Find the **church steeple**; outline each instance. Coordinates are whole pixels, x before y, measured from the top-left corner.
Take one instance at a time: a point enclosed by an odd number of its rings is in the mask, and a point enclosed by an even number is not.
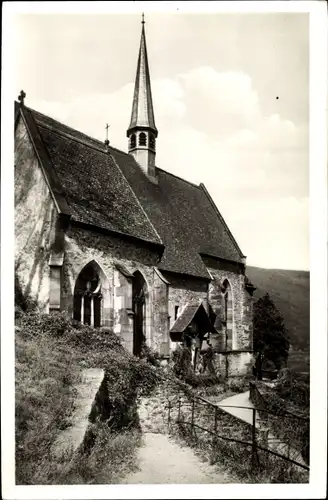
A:
[[[135,84],[130,124],[126,134],[129,140],[128,151],[132,154],[148,176],[155,180],[155,152],[156,140],[158,133],[155,123],[152,99],[150,76],[149,69],[146,43],[144,14],[142,17],[142,26],[141,37]]]

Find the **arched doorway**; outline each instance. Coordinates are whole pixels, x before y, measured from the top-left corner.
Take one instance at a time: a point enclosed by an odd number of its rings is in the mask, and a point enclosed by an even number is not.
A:
[[[101,292],[102,284],[101,275],[99,266],[93,261],[92,261],[83,268],[76,281],[74,292],[74,297],[73,318],[78,321],[84,324],[96,327],[101,327],[101,313],[102,291]]]
[[[145,335],[146,301],[147,285],[144,278],[142,274],[138,270],[133,274],[132,301],[134,316],[133,341],[133,354],[138,356],[141,352],[142,344],[145,340]]]

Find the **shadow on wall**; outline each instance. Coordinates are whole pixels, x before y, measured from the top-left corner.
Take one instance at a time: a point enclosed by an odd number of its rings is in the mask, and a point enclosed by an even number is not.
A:
[[[54,225],[54,218],[56,215],[53,209],[53,204],[50,196],[39,210],[40,219],[42,216],[42,222],[38,218],[30,230],[22,248],[19,249],[19,255],[15,263],[15,301],[17,292],[17,298],[22,304],[29,305],[35,304],[41,301],[45,306],[49,299],[47,295],[43,300],[40,296],[42,291],[43,283],[46,274],[49,273],[49,262],[50,252],[54,245],[50,240],[50,233],[51,229]],[[28,226],[28,222],[25,216],[23,219],[16,221],[15,232],[25,231]]]

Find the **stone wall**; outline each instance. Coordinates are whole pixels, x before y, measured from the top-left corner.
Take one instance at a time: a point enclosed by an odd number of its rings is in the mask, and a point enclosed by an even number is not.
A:
[[[161,273],[169,283],[168,290],[168,330],[172,327],[175,321],[176,309],[177,307],[177,317],[180,315],[186,305],[192,303],[194,304],[202,302],[207,311],[208,309],[208,282],[195,278],[176,275],[166,272]],[[170,352],[176,348],[176,342],[172,342],[169,337],[169,344]]]
[[[127,277],[116,266],[117,262],[126,269],[132,275],[137,269],[142,273],[147,285],[144,324],[144,331],[148,345],[156,350],[166,349],[161,344],[168,341],[164,338],[167,331],[167,313],[165,306],[166,285],[161,283],[154,269],[159,261],[159,254],[146,246],[138,245],[131,241],[112,235],[104,234],[84,228],[71,225],[66,234],[65,241],[65,255],[63,269],[63,281],[62,285],[63,307],[71,317],[73,312],[73,298],[76,279],[83,268],[90,262],[94,260],[100,266],[106,278],[111,299],[108,302],[107,310],[102,309],[102,324],[112,328],[122,339],[127,348],[132,352],[133,340],[132,287],[132,278]]]
[[[175,275],[167,272],[163,272],[163,276],[169,281],[168,303],[169,325],[171,328],[175,321],[175,307],[178,307],[178,317],[186,305],[191,303],[196,304],[202,302],[204,303],[204,307],[208,310],[207,303],[208,305],[208,281],[190,277]]]
[[[244,276],[240,274],[236,274],[230,271],[212,268],[210,270],[213,280],[209,287],[209,301],[214,311],[219,317],[223,318],[223,303],[221,291],[221,285],[226,280],[229,282],[232,296],[232,344],[231,346],[233,350],[243,348],[244,336],[243,314],[244,288]],[[220,338],[221,341],[217,347],[225,351],[224,338],[223,332]]]
[[[57,212],[25,125],[20,117],[15,133],[15,270],[17,281],[23,295],[37,302],[42,312],[49,312],[50,280],[50,274],[49,261],[51,250],[55,240],[57,216]]]
[[[243,376],[247,374],[251,373],[252,369],[253,361],[253,352],[241,352],[229,353],[228,358],[228,376]]]
[[[169,329],[168,301],[169,293],[169,288],[162,275],[156,270],[154,270],[153,291],[153,317],[154,325],[152,342],[153,350],[161,356],[168,356],[170,348]]]
[[[228,347],[233,350],[252,350],[252,298],[245,288],[245,277],[246,276],[222,269],[215,268],[211,268],[210,272],[214,280],[210,283],[209,290],[209,301],[214,311],[219,317],[223,318],[223,304],[221,290],[221,286],[224,280],[228,280],[231,288],[232,298],[232,345]],[[223,328],[222,329],[222,334],[218,336],[217,342],[216,346],[218,350],[225,350]]]
[[[248,351],[242,352],[235,351],[237,352],[222,353],[224,352],[214,354],[214,360],[213,362],[215,369],[223,378],[237,376],[243,376],[251,373],[253,364],[253,353]]]

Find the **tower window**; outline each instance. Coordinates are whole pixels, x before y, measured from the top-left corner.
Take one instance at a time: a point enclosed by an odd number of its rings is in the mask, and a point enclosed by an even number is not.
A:
[[[174,315],[174,319],[176,320],[178,316],[179,306],[175,306]]]
[[[151,134],[149,138],[149,147],[154,150],[155,150],[155,137]]]
[[[139,135],[139,145],[142,146],[146,146],[147,142],[147,137],[145,133],[143,132],[142,131]]]
[[[134,134],[132,134],[130,140],[130,148],[132,149],[136,147],[136,135]]]

